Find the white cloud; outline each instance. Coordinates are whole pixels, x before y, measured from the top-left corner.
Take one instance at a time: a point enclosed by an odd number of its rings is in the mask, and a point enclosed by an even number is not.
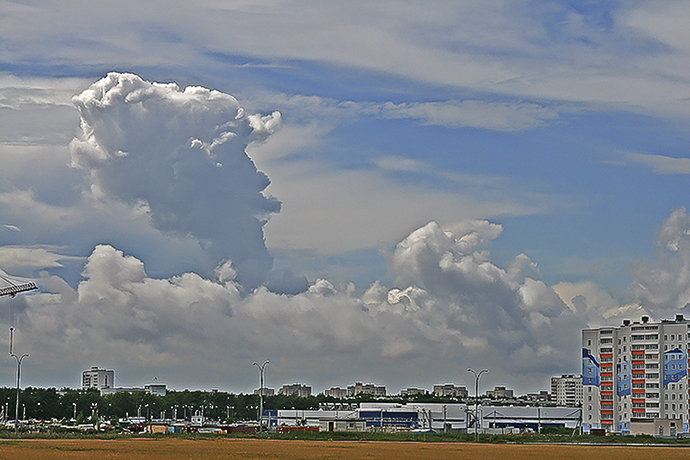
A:
[[[617,4],[610,8],[608,21],[599,21],[589,9],[578,11],[567,5],[546,5],[529,1],[507,2],[457,3],[440,8],[429,8],[425,5],[384,2],[356,6],[326,2],[306,8],[299,1],[257,2],[250,7],[239,7],[211,1],[189,6],[138,8],[126,1],[116,4],[104,4],[87,12],[73,4],[16,5],[6,8],[0,40],[7,44],[0,57],[5,62],[73,63],[102,67],[104,63],[116,67],[181,65],[224,71],[238,62],[226,63],[228,55],[278,66],[299,61],[332,65],[481,94],[509,96],[540,105],[542,101],[567,101],[586,104],[592,109],[619,110],[687,119],[690,113],[687,98],[688,50],[685,27],[690,12],[684,2]],[[502,129],[542,118],[528,109],[526,114],[498,123]],[[79,42],[63,34],[72,29],[74,18],[81,17]]]
[[[542,385],[546,375],[578,363],[576,350],[580,322],[551,289],[538,280],[515,281],[506,271],[490,262],[477,245],[467,243],[468,233],[443,232],[433,221],[399,243],[391,257],[391,268],[397,277],[396,287],[388,288],[377,282],[361,293],[352,285],[337,286],[327,280],[316,280],[306,291],[295,295],[279,295],[262,288],[243,297],[231,274],[224,282],[212,281],[191,273],[160,279],[148,277],[142,262],[107,245],[97,245],[85,266],[82,279],[76,291],[57,278],[46,275],[39,281],[43,292],[23,297],[26,305],[17,309],[16,320],[23,343],[30,344],[34,369],[27,382],[65,377],[66,369],[78,374],[80,368],[96,361],[116,368],[120,374],[143,376],[154,372],[174,387],[220,385],[237,391],[252,388],[254,376],[248,363],[262,356],[272,359],[271,379],[276,383],[297,378],[322,387],[332,382],[342,385],[367,375],[394,388],[410,381],[430,386],[444,375],[457,375],[457,369],[478,362],[491,368],[497,380],[514,382],[518,386]],[[550,359],[535,359],[546,346],[550,351]]]
[[[65,255],[59,253],[60,248],[48,246],[17,246],[7,245],[5,246],[0,246],[0,266],[4,270],[14,273],[25,273],[31,270],[63,267],[62,261],[71,259],[76,260],[81,258]]]
[[[230,95],[200,87],[188,87],[183,90],[173,83],[150,83],[133,74],[111,73],[72,99],[81,115],[81,134],[71,142],[72,166],[88,171],[91,194],[97,200],[119,200],[145,211],[155,228],[170,234],[195,238],[219,264],[223,259],[231,259],[244,286],[251,289],[261,282],[271,266],[271,258],[265,248],[262,228],[270,214],[280,209],[280,202],[261,193],[270,183],[266,175],[258,171],[244,151],[248,143],[259,141],[272,133],[281,123],[278,111],[266,116],[247,115],[236,99]]]
[[[631,161],[638,163],[644,164],[650,167],[655,174],[690,174],[690,158],[676,158],[663,155],[630,153],[626,157]]]
[[[558,110],[530,103],[509,103],[489,102],[477,100],[466,100],[464,101],[430,102],[419,103],[415,102],[395,104],[390,102],[368,109],[388,118],[407,118],[416,119],[426,125],[438,125],[451,128],[462,127],[480,128],[499,131],[518,131],[542,125],[547,121],[558,117]]]

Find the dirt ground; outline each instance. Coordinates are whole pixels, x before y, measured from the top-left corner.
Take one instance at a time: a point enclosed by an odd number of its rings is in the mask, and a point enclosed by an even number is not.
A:
[[[647,459],[652,458],[656,460],[690,458],[690,447],[567,446],[547,445],[516,445],[447,443],[320,441],[301,441],[238,439],[169,439],[131,439],[109,440],[86,439],[74,440],[14,440],[0,441],[0,459],[41,459],[45,458],[72,459],[225,459],[229,458],[246,459],[414,459],[474,458],[504,460],[513,459]]]

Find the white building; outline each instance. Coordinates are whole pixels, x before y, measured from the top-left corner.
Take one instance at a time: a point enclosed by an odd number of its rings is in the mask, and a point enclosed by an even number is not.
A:
[[[92,388],[99,389],[108,388],[112,388],[114,384],[114,370],[99,369],[96,365],[87,370],[82,372],[82,389],[86,390]]]
[[[370,383],[364,384],[360,382],[356,382],[355,384],[347,387],[347,396],[349,397],[361,395],[386,396],[386,386],[380,386]]]
[[[347,389],[343,389],[339,387],[333,387],[324,391],[325,396],[341,399],[347,398],[348,394]]]
[[[296,383],[291,385],[284,385],[279,389],[278,394],[281,395],[291,396],[306,397],[310,397],[312,393],[312,389],[311,386]]]
[[[688,356],[687,351],[690,346],[690,321],[677,314],[675,319],[652,323],[647,316],[643,316],[640,322],[623,321],[622,326],[582,330],[583,426],[586,430],[590,428],[604,428],[610,431],[630,431],[630,422],[661,418],[678,420],[683,432],[688,432],[688,417],[690,413],[688,379]]]
[[[265,397],[268,396],[273,396],[275,393],[275,389],[265,387],[261,389],[255,389],[253,393],[255,395],[261,395]]]
[[[578,375],[562,375],[560,376],[555,376],[551,378],[551,395],[552,399],[557,405],[562,406],[577,407],[581,406],[583,398],[583,393],[582,376]]]
[[[464,386],[457,386],[448,382],[447,384],[438,384],[433,386],[433,390],[434,396],[441,397],[449,397],[447,396],[462,398],[468,398],[468,389]]]

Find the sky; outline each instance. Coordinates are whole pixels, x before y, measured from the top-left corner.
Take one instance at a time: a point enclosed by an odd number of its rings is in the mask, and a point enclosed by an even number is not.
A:
[[[690,90],[690,5],[683,1],[639,1],[331,2],[272,1],[124,2],[0,2],[0,274],[38,283],[39,291],[0,300],[0,322],[17,328],[15,349],[32,353],[22,368],[24,386],[79,386],[80,371],[94,365],[116,370],[116,385],[133,386],[156,380],[174,388],[250,391],[259,385],[253,362],[268,359],[267,387],[297,382],[309,384],[317,391],[358,381],[386,384],[390,392],[448,382],[472,386],[468,367],[489,369],[482,386],[506,385],[524,393],[548,388],[550,375],[580,372],[580,330],[649,315],[658,321],[690,310],[690,219],[688,215]],[[14,385],[14,362],[0,361],[0,385]]]

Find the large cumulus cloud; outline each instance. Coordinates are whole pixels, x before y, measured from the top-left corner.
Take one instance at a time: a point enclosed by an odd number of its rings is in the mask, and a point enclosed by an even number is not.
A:
[[[447,380],[462,381],[465,366],[486,366],[492,370],[492,379],[527,389],[543,384],[545,376],[576,366],[579,331],[583,324],[540,278],[535,264],[522,254],[508,271],[491,262],[486,247],[500,232],[500,226],[478,221],[448,232],[432,221],[397,244],[388,261],[397,281],[391,287],[377,281],[363,291],[351,284],[336,285],[322,278],[311,283],[307,290],[296,295],[276,294],[263,287],[243,296],[230,266],[221,267],[215,280],[188,273],[161,280],[147,276],[143,262],[108,245],[98,245],[89,257],[76,290],[54,276],[40,280],[45,292],[26,297],[28,304],[17,319],[25,341],[32,344],[36,366],[48,374],[69,368],[77,375],[79,368],[94,362],[116,367],[124,376],[151,372],[176,387],[214,385],[237,390],[251,388],[254,378],[249,362],[266,356],[272,360],[272,384],[305,379],[317,387],[363,379],[382,381],[395,390],[404,385],[429,385]]]
[[[92,197],[103,200],[119,200],[148,213],[155,228],[178,236],[195,238],[206,251],[209,263],[216,264],[229,258],[235,266],[243,286],[250,289],[261,283],[271,266],[271,258],[265,247],[262,228],[270,214],[279,211],[280,202],[261,193],[270,183],[266,175],[258,171],[245,151],[248,142],[261,140],[274,131],[280,123],[281,118],[278,112],[265,116],[247,114],[234,97],[221,92],[200,87],[179,88],[175,83],[152,83],[132,74],[110,73],[73,98],[81,118],[81,133],[70,143],[73,166],[87,171],[89,175],[89,191]]]

